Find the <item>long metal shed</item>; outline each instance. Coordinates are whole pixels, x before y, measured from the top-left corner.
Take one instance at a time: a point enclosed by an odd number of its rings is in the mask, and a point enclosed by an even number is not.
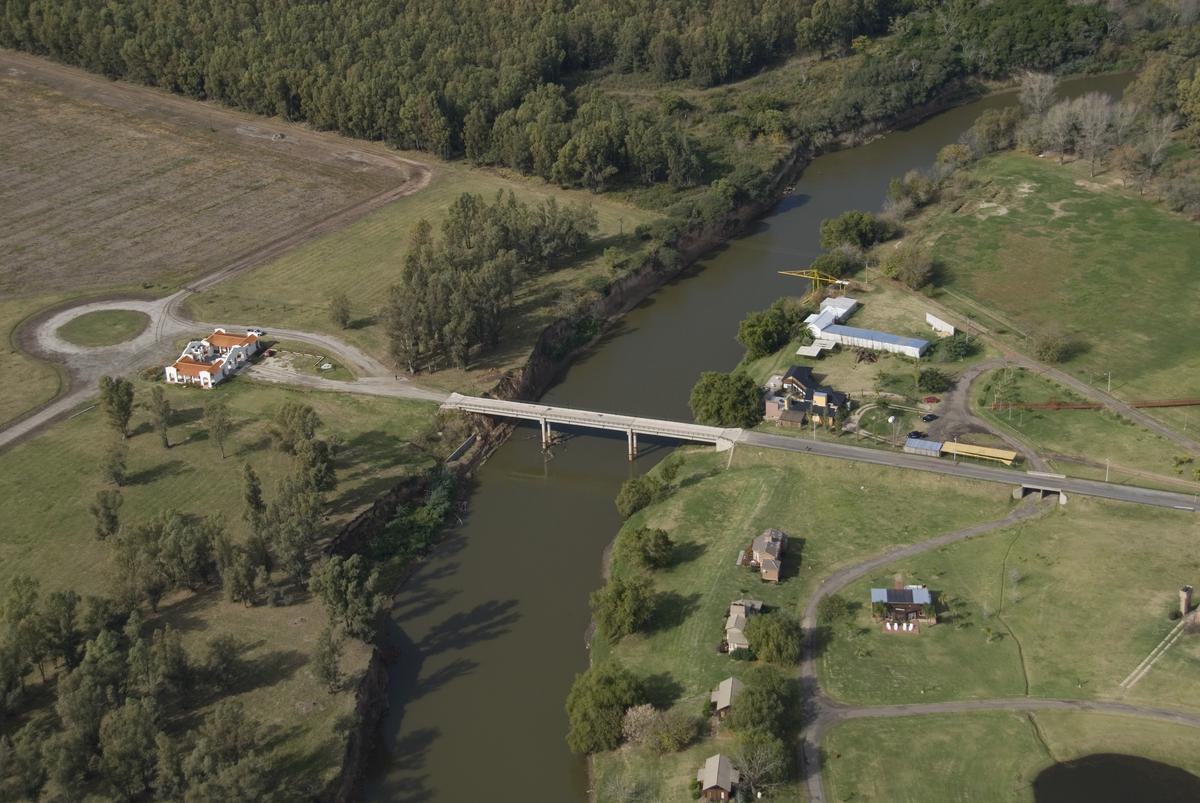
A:
[[[942,442],[910,437],[906,439],[903,449],[905,453],[924,455],[934,457],[939,457],[941,453],[943,446]]]

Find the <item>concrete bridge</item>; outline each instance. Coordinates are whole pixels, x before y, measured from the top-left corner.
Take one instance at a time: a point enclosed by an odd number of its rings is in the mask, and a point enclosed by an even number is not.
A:
[[[543,447],[550,445],[552,425],[568,426],[622,432],[627,435],[629,459],[636,458],[638,449],[637,437],[643,435],[714,444],[719,452],[732,447],[742,434],[740,429],[730,429],[680,422],[550,406],[539,404],[477,397],[453,393],[442,403],[441,408],[499,417],[515,418],[539,422]]]

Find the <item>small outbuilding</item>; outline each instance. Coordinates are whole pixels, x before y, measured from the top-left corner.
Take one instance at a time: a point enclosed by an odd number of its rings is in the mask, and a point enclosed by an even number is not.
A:
[[[697,772],[697,780],[700,784],[700,792],[702,797],[708,800],[714,800],[721,801],[734,799],[735,790],[740,780],[740,772],[734,768],[730,759],[722,754],[717,754],[708,758],[703,767]]]
[[[715,711],[720,718],[724,718],[730,709],[733,702],[743,689],[743,683],[738,679],[732,676],[722,681],[710,696],[710,700],[715,706]]]
[[[911,437],[906,439],[903,449],[904,453],[916,454],[933,457],[940,457],[943,445],[941,441],[935,441],[919,438]]]
[[[910,585],[903,588],[872,588],[870,594],[872,614],[876,619],[889,623],[936,624],[936,613],[931,591],[924,585]]]

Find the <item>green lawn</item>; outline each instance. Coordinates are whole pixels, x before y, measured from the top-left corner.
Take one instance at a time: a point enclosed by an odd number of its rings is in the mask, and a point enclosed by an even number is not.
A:
[[[87,347],[98,347],[114,345],[130,340],[143,332],[150,325],[150,317],[142,312],[131,310],[102,310],[78,316],[61,327],[57,332],[62,338],[76,345]]]
[[[748,595],[797,616],[818,581],[838,568],[888,548],[921,540],[943,532],[1005,515],[1012,503],[1005,491],[995,486],[957,481],[943,477],[739,447],[732,456],[705,451],[689,453],[674,494],[631,518],[626,527],[650,526],[666,528],[678,545],[679,560],[651,577],[666,601],[651,632],[626,638],[613,647],[598,639],[592,647],[597,658],[612,654],[639,674],[667,678],[679,687],[678,704],[695,712],[719,680],[746,667],[717,652],[729,601]],[[686,787],[701,759],[718,748],[707,742],[684,754],[659,758],[629,748],[595,759],[598,773],[616,772],[625,763],[657,781],[664,800],[686,800]],[[766,527],[778,527],[792,535],[782,584],[763,584],[748,568],[734,566],[736,554]],[[632,568],[616,562],[613,572],[630,572]]]
[[[973,406],[978,415],[1024,439],[1060,472],[1103,479],[1106,458],[1110,461],[1110,480],[1147,485],[1148,478],[1137,472],[1145,472],[1186,481],[1168,486],[1173,490],[1200,489],[1200,484],[1193,481],[1199,455],[1192,456],[1160,436],[1106,410],[990,410],[988,406],[1005,398],[1014,402],[1036,403],[1054,401],[1071,403],[1085,400],[1036,373],[1017,368],[996,370],[979,378],[973,392]],[[1194,462],[1176,462],[1190,457]]]
[[[1113,753],[1140,756],[1184,769],[1192,773],[1200,773],[1200,764],[1195,749],[1196,729],[1131,717],[1069,712],[1037,712],[1033,714],[988,712],[843,722],[828,733],[824,742],[826,795],[830,801],[878,801],[882,803],[925,803],[929,801],[1004,801],[1014,803],[1036,803],[1032,785],[1039,772],[1053,764],[1095,754]]]
[[[1114,394],[1130,400],[1200,397],[1200,331],[1195,326],[1196,299],[1200,297],[1200,238],[1196,224],[1138,196],[1105,174],[1089,180],[1086,166],[1078,162],[1061,167],[1054,161],[1013,152],[991,156],[970,170],[976,183],[962,203],[937,205],[913,223],[910,235],[936,241],[932,254],[940,267],[938,300],[988,326],[1019,347],[1029,348],[1020,335],[1057,327],[1078,345],[1078,354],[1063,366],[1081,379],[1100,384],[1111,371]],[[1177,424],[1182,420],[1180,411],[1154,410],[1155,415]]]
[[[6,378],[0,393],[0,426],[51,400],[60,392],[62,381],[58,370],[52,365],[33,358],[18,349],[15,340],[15,330],[22,321],[53,302],[53,298],[38,297],[34,298],[0,298],[0,330],[6,336],[0,347],[0,374]]]
[[[437,227],[447,207],[463,192],[482,194],[489,202],[497,192],[510,190],[527,203],[554,196],[561,202],[588,202],[596,209],[601,227],[592,245],[577,263],[534,279],[520,289],[499,348],[482,356],[470,372],[448,370],[421,379],[445,387],[490,387],[502,371],[521,362],[546,324],[558,315],[559,301],[601,288],[610,276],[601,256],[605,248],[614,247],[629,254],[639,252],[642,244],[631,235],[637,225],[657,217],[655,213],[590,193],[563,190],[543,182],[455,164],[434,162],[434,177],[427,188],[396,201],[357,222],[296,249],[275,261],[190,299],[190,307],[201,319],[239,320],[261,325],[331,333],[382,357],[387,354],[386,337],[377,314],[390,286],[398,281],[411,232],[419,220],[427,219]],[[351,300],[353,318],[350,329],[342,330],[328,318],[328,299],[341,291]]]
[[[1120,683],[1176,624],[1168,618],[1181,584],[1200,584],[1200,561],[1191,555],[1197,531],[1191,514],[1073,497],[1068,505],[1032,521],[943,548],[881,569],[841,592],[849,601],[862,603],[852,622],[835,626],[819,661],[824,687],[834,697],[851,703],[872,704],[1012,696],[1028,693],[1037,697],[1121,698]],[[872,624],[866,602],[871,586],[889,586],[896,579],[930,585],[939,601],[939,624],[910,637],[887,633]],[[1152,701],[1155,705],[1200,710],[1200,691],[1181,681]],[[1187,677],[1182,668],[1166,677]]]
[[[169,509],[200,515],[219,515],[236,539],[247,533],[241,514],[241,470],[247,461],[259,472],[268,502],[281,478],[291,470],[291,459],[270,446],[266,427],[272,412],[287,400],[311,404],[322,419],[321,435],[336,435],[343,443],[338,459],[338,487],[328,495],[329,532],[363,508],[403,476],[430,465],[432,458],[410,442],[430,427],[436,407],[430,403],[324,393],[306,393],[235,379],[213,391],[166,386],[167,397],[177,412],[169,450],[163,449],[142,408],[134,413],[121,520],[128,525]],[[231,634],[242,646],[243,674],[233,694],[269,728],[281,778],[315,794],[339,767],[354,704],[353,688],[364,669],[370,651],[360,644],[348,642],[343,662],[347,691],[331,697],[307,665],[326,617],[320,603],[309,598],[281,607],[230,604],[215,590],[198,594],[178,593],[167,598],[150,624],[169,623],[180,630],[192,655],[201,656],[204,642],[216,634]],[[71,588],[84,595],[109,591],[111,546],[94,538],[88,506],[100,484],[97,464],[115,438],[98,410],[92,409],[0,453],[0,585],[19,573],[37,577],[43,592]],[[235,424],[223,460],[201,421],[202,404],[215,396],[228,401]],[[149,384],[137,382],[138,400],[148,397]]]

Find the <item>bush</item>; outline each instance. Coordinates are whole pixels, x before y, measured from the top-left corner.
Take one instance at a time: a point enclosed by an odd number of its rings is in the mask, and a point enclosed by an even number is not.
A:
[[[1041,333],[1033,338],[1031,346],[1034,356],[1040,361],[1050,363],[1062,363],[1069,357],[1069,345],[1065,337],[1056,333]]]
[[[792,689],[785,675],[773,667],[761,666],[754,669],[747,676],[744,689],[731,709],[726,721],[731,729],[746,732],[760,730],[778,736],[783,736],[791,723],[790,716],[793,706],[791,701]]]
[[[894,248],[883,257],[880,264],[880,269],[884,276],[900,281],[911,289],[921,289],[933,279],[934,265],[928,250],[920,245],[907,242]]]
[[[747,351],[746,357],[751,360],[758,359],[774,352],[787,343],[790,335],[790,327],[788,317],[782,307],[775,305],[763,311],[751,312],[739,325],[737,340]]]
[[[936,352],[939,360],[945,362],[961,360],[974,354],[977,350],[977,344],[976,339],[964,332],[959,332],[951,336],[942,339],[937,343]]]
[[[863,266],[863,260],[861,256],[843,248],[840,248],[831,252],[819,255],[811,264],[811,268],[838,278],[855,273]]]
[[[627,518],[657,500],[665,489],[665,485],[659,478],[652,476],[643,476],[630,479],[623,483],[614,502],[623,518]]]
[[[753,650],[749,648],[736,648],[729,653],[732,660],[739,661],[756,661],[756,656]]]
[[[727,374],[715,372],[704,372],[691,392],[689,404],[695,418],[701,424],[724,427],[753,427],[763,419],[763,403],[759,388],[748,375],[738,372]]]
[[[614,575],[604,587],[594,592],[590,598],[592,613],[598,625],[610,642],[614,642],[641,629],[649,620],[653,613],[654,597],[648,581],[642,577],[625,578]]]
[[[800,660],[802,641],[802,628],[797,620],[780,612],[772,612],[749,617],[745,631],[746,638],[753,646],[755,654],[760,658],[771,663],[794,664]]]
[[[644,702],[644,693],[640,683],[634,675],[612,660],[592,667],[576,676],[566,702],[569,725],[567,741],[571,751],[582,754],[614,749],[621,744],[623,719],[628,709]]]
[[[820,243],[823,249],[831,250],[843,245],[851,245],[863,250],[895,235],[895,229],[891,224],[871,213],[853,210],[842,213],[837,217],[824,220],[820,227]]]
[[[635,530],[623,532],[618,538],[617,550],[620,555],[642,567],[651,570],[665,567],[671,563],[674,545],[666,531],[655,528],[639,528]]]
[[[818,604],[817,611],[818,621],[824,624],[830,624],[848,618],[850,614],[850,604],[842,595],[832,594],[822,598]]]
[[[954,382],[952,377],[936,368],[927,368],[921,370],[918,377],[917,385],[919,390],[926,393],[943,393],[949,390],[953,386]]]

